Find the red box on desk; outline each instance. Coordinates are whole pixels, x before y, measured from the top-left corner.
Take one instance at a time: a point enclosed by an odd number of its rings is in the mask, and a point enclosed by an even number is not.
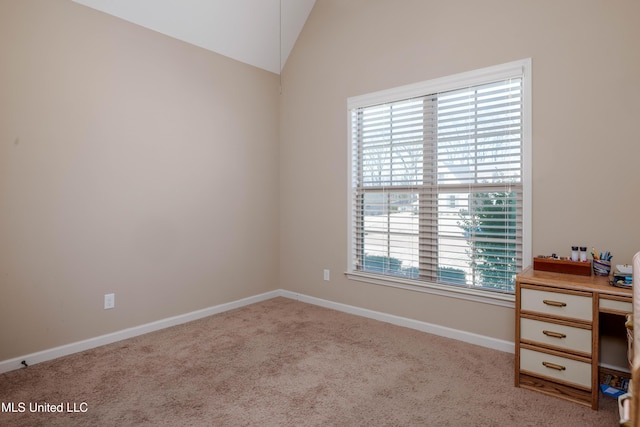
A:
[[[533,266],[534,270],[537,270],[570,274],[586,276],[591,276],[592,270],[590,261],[584,262],[546,258],[535,257],[533,260]]]

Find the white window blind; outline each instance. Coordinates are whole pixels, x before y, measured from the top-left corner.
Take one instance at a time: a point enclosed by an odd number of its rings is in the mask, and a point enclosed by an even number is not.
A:
[[[524,73],[522,67],[515,67],[514,71],[473,75],[472,83],[456,87],[457,82],[435,85],[446,89],[420,94],[420,87],[411,87],[411,96],[372,104],[357,99],[356,106],[350,108],[352,156],[350,271],[406,279],[414,283],[425,282],[513,294],[515,274],[522,266],[525,231],[524,190],[524,99]],[[393,90],[382,93],[384,98],[393,98]],[[377,100],[381,93],[369,98]]]

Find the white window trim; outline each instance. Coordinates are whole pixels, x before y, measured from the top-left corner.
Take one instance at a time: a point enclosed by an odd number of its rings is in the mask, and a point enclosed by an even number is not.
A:
[[[456,89],[466,86],[483,84],[493,80],[504,79],[518,75],[522,76],[523,103],[522,108],[523,125],[522,134],[522,145],[523,161],[522,165],[523,205],[523,268],[527,267],[527,260],[532,260],[532,120],[531,58],[520,60],[390,89],[347,98],[347,122],[350,123],[352,109]],[[369,274],[354,270],[351,255],[354,235],[352,219],[353,199],[351,191],[353,175],[353,164],[352,160],[353,146],[351,127],[347,125],[348,131],[348,189],[348,233],[347,270],[345,274],[349,279],[414,291],[423,292],[507,307],[515,307],[515,295],[498,293],[470,288]]]

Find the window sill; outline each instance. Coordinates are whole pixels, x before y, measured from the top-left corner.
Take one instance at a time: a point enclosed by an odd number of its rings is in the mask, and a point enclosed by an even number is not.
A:
[[[515,295],[509,294],[497,293],[462,287],[450,286],[433,283],[413,281],[409,279],[405,279],[382,276],[358,272],[345,272],[345,276],[349,279],[378,285],[387,286],[414,291],[427,293],[454,298],[511,308],[515,308]]]

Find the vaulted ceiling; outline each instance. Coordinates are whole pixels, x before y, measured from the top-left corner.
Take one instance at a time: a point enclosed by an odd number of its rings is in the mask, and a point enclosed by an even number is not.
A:
[[[79,3],[147,28],[248,64],[279,74],[282,69],[309,14],[316,0],[72,0]]]

